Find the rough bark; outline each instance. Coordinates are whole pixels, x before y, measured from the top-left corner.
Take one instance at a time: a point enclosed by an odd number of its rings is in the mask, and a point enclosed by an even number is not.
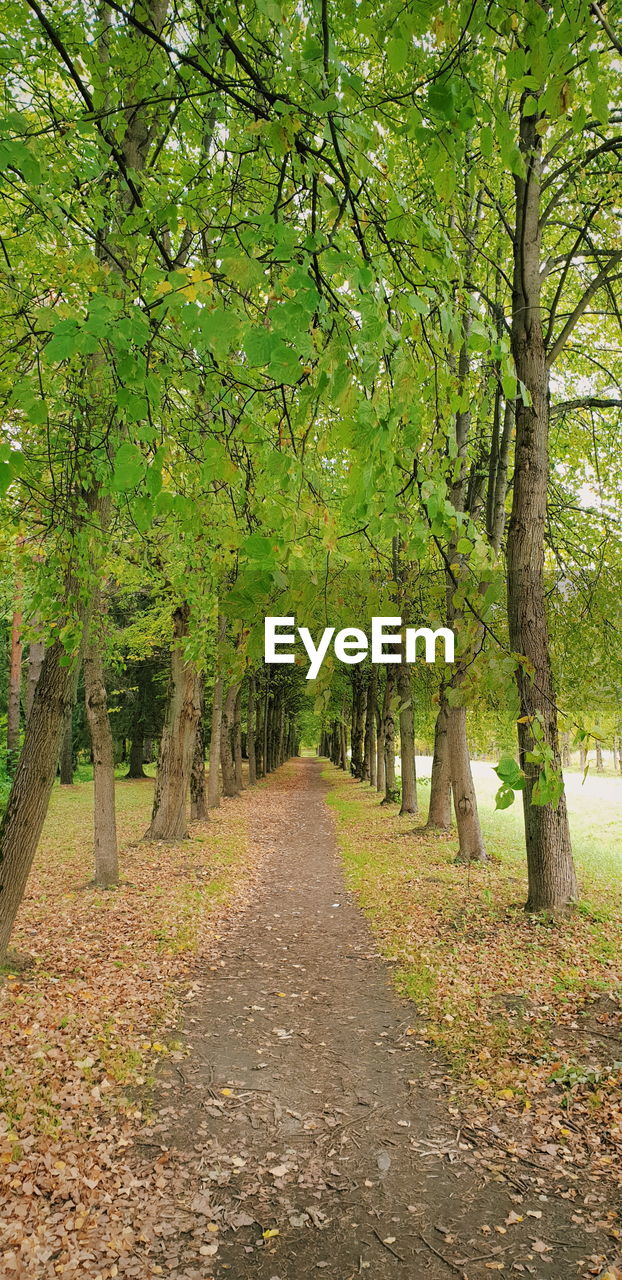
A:
[[[60,785],[65,786],[73,785],[74,765],[73,724],[73,707],[68,716],[61,746],[59,766]]]
[[[347,730],[345,722],[342,720],[339,725],[339,767],[346,772],[348,768],[348,751]]]
[[[382,729],[384,768],[384,798],[382,803],[391,803],[395,797],[395,728],[393,706],[393,696],[395,688],[396,678],[395,666],[389,665],[387,669],[382,716]]]
[[[199,713],[199,677],[195,665],[184,658],[184,642],[189,633],[190,611],[189,605],[185,602],[175,610],[173,617],[174,626],[168,701],[165,722],[161,741],[151,823],[145,835],[145,839],[176,841],[184,838],[188,835],[186,800],[189,785],[196,729]]]
[[[213,687],[209,759],[208,796],[208,808],[220,807],[220,780],[219,769],[222,714],[224,687],[224,679],[219,670],[220,655],[219,651],[225,638],[226,622],[223,616],[219,616],[218,622],[215,659],[216,667],[216,676]]]
[[[234,744],[233,740],[234,728],[235,705],[238,692],[238,685],[233,685],[227,690],[223,701],[220,740],[220,757],[223,795],[229,797],[237,795],[238,791],[234,754]]]
[[[407,813],[418,814],[418,808],[414,726],[411,677],[410,666],[403,660],[397,670],[397,688],[400,706],[399,715],[401,766],[401,814]]]
[[[449,710],[443,689],[441,690],[439,708],[435,724],[434,749],[431,775],[429,808],[426,826],[432,830],[449,830],[451,826],[451,775],[448,736],[448,716]]]
[[[376,750],[376,721],[377,699],[377,667],[373,665],[370,672],[367,693],[366,721],[365,730],[365,747],[363,777],[369,780],[371,786],[375,788],[377,763]]]
[[[466,730],[466,706],[448,707],[447,734],[450,774],[459,842],[458,862],[486,861],[486,853],[478,815],[477,800],[473,782]]]
[[[234,706],[233,731],[233,748],[236,788],[239,793],[243,788],[242,755],[241,720],[242,685],[239,685]]]
[[[4,958],[15,919],[23,894],[48,808],[50,794],[57,770],[61,742],[67,715],[73,702],[78,660],[78,654],[68,662],[66,652],[58,640],[46,652],[35,692],[21,752],[4,816],[0,828],[0,961]]]
[[[134,732],[131,739],[128,766],[126,777],[135,780],[144,779],[146,776],[143,766],[145,754],[145,741],[142,735]]]
[[[199,711],[196,728],[190,781],[191,821],[203,821],[208,818],[207,783],[205,765],[205,735],[203,715],[204,703],[204,679],[200,677],[198,683]]]
[[[25,717],[28,722],[33,704],[35,692],[40,675],[45,655],[45,643],[40,640],[34,640],[29,643],[25,703]]]
[[[353,692],[352,723],[352,746],[351,769],[352,775],[360,781],[364,775],[363,767],[364,757],[367,693],[366,685],[363,673],[357,666],[352,674]]]
[[[377,705],[376,707],[376,791],[380,794],[384,794],[385,786],[385,768],[384,745],[382,712]]]
[[[85,649],[84,665],[85,703],[91,742],[94,776],[94,843],[95,883],[103,887],[109,887],[118,883],[119,875],[115,804],[114,759],[114,747],[107,706],[107,699],[100,642],[96,634],[91,634]]]
[[[517,376],[528,390],[530,403],[517,402],[513,496],[507,543],[509,637],[512,651],[528,660],[517,664],[517,682],[520,702],[519,735],[520,764],[526,776],[523,798],[529,888],[527,910],[562,910],[578,896],[564,791],[556,804],[532,804],[533,788],[540,775],[540,765],[527,757],[537,747],[531,727],[537,718],[555,769],[561,772],[554,685],[551,665],[544,578],[544,548],[548,485],[549,379],[542,327],[541,297],[540,188],[542,138],[538,131],[538,114],[521,114],[520,145],[526,167],[526,177],[515,176],[516,208],[512,313],[512,348]]]
[[[247,726],[248,780],[249,778],[249,785],[254,785],[257,779],[257,768],[255,738],[256,694],[256,684],[254,675],[250,675],[248,685]]]
[[[21,676],[23,651],[22,632],[23,617],[20,607],[16,607],[12,619],[10,642],[8,694],[7,701],[7,765],[9,774],[13,773],[19,753],[20,741],[21,697]],[[19,600],[19,583],[16,594]]]

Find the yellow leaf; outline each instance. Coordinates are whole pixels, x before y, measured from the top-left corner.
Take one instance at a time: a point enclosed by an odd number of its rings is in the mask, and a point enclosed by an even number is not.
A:
[[[262,1234],[263,1238],[266,1240],[279,1236],[280,1232],[279,1229],[266,1229]]]
[[[223,1088],[219,1091],[221,1095],[227,1097],[233,1096],[233,1091],[229,1088]]]

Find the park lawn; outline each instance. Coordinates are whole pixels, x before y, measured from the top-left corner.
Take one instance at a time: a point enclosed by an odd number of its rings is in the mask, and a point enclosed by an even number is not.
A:
[[[244,900],[254,879],[245,803],[224,803],[206,823],[193,825],[190,839],[175,844],[140,841],[150,818],[153,781],[118,781],[117,808],[122,883],[112,891],[92,888],[92,784],[84,781],[66,789],[56,787],[12,943],[14,951],[0,977],[0,1250],[16,1250],[30,1275],[52,1255],[78,1259],[85,1240],[106,1240],[102,1206],[119,1203],[132,1221],[140,1219],[140,1199],[149,1189],[138,1185],[123,1161],[150,1106],[147,1085],[159,1058],[182,1058],[182,1046],[175,1037],[183,1000],[192,988],[200,961],[213,961],[214,948],[225,914],[232,915]],[[61,1227],[54,1217],[54,1203],[73,1201],[80,1207]]]
[[[456,840],[416,830],[421,820],[399,816],[396,806],[380,806],[375,792],[327,764],[330,803],[335,813],[338,839],[349,884],[370,921],[382,953],[390,962],[398,991],[416,1003],[412,1035],[440,1049],[455,1087],[478,1109],[502,1108],[509,1119],[533,1111],[534,1131],[554,1136],[568,1152],[563,1158],[606,1174],[619,1164],[615,1151],[622,1137],[622,1046],[620,1035],[622,884],[619,825],[603,807],[572,823],[583,898],[577,910],[565,921],[525,915],[526,882],[520,813],[495,813],[492,793],[485,790],[481,813],[491,862],[469,868],[455,864]],[[420,788],[425,813],[428,788]]]

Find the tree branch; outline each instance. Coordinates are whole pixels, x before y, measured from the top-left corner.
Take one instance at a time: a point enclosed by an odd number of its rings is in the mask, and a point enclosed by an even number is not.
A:
[[[566,322],[559,336],[548,353],[546,366],[550,367],[563,349],[570,335],[586,310],[592,297],[607,280],[613,268],[622,261],[622,249],[612,254],[607,263],[594,278]]]
[[[598,3],[592,3],[591,10],[601,26],[606,33],[616,51],[622,55],[622,41],[616,35],[600,7]]]
[[[622,398],[589,396],[581,397],[551,405],[550,412],[551,420],[565,413],[573,411],[580,408],[595,409],[602,409],[615,408],[622,409]]]

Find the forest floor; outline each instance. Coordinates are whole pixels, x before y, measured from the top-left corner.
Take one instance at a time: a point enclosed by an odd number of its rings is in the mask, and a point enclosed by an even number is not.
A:
[[[413,823],[379,807],[373,794],[314,759],[293,761],[239,800],[227,803],[182,846],[131,845],[146,814],[149,784],[120,784],[125,883],[116,894],[100,895],[84,885],[84,831],[67,825],[68,799],[58,799],[48,829],[19,925],[18,947],[37,953],[34,967],[9,972],[2,997],[2,1086],[12,1110],[0,1142],[4,1202],[0,1238],[4,1278],[166,1276],[179,1280],[306,1280],[321,1273],[331,1280],[464,1277],[479,1280],[495,1272],[567,1279],[599,1274],[619,1251],[608,1131],[603,1137],[604,1162],[578,1163],[568,1142],[576,1120],[567,1110],[568,1082],[554,1083],[544,1111],[525,1089],[472,1086],[464,1051],[459,1063],[436,1037],[432,989],[417,992],[421,1012],[394,987],[417,957],[392,954],[393,969],[379,953],[402,945],[413,903],[408,882],[431,875],[425,859],[437,862],[433,880],[448,873],[449,842],[401,838]],[[59,891],[50,850],[63,850],[63,888]],[[366,866],[354,867],[349,839],[368,850]],[[379,891],[378,859],[396,867]],[[497,976],[497,990],[509,991],[507,970]],[[384,901],[396,912],[389,937]],[[349,888],[345,886],[337,839],[345,858]],[[478,928],[475,912],[466,923],[471,934]],[[437,900],[431,908],[446,931]],[[34,1101],[24,1101],[29,1077]],[[426,944],[427,916],[419,920]]]

